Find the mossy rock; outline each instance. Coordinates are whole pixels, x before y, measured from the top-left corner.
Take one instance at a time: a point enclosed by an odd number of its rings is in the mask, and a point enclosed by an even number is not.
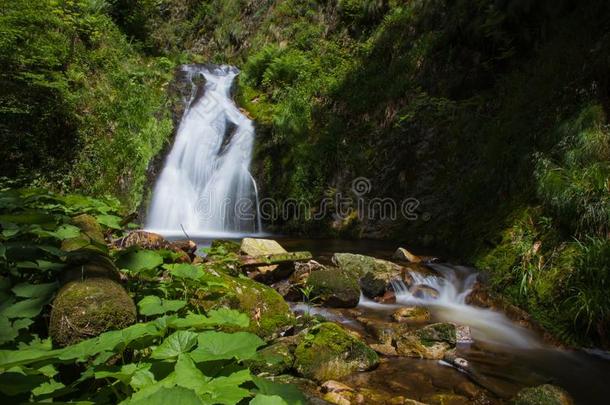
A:
[[[253,373],[258,374],[262,373],[274,375],[279,375],[288,371],[293,367],[294,361],[294,344],[287,341],[280,341],[258,351],[256,358],[245,363]]]
[[[83,254],[77,261],[77,256],[73,256],[69,268],[60,273],[60,281],[64,284],[70,281],[83,280],[89,278],[105,278],[116,281],[120,281],[120,274],[118,269],[109,257],[99,254],[91,254],[91,252],[82,252]],[[79,256],[81,252],[77,252]]]
[[[55,345],[62,347],[96,336],[106,331],[121,329],[133,324],[136,320],[136,308],[132,300],[122,286],[115,281],[103,278],[89,278],[82,281],[72,281],[65,285],[58,293],[54,301],[50,320],[49,333]]]
[[[362,292],[366,297],[370,298],[374,298],[382,295],[385,293],[387,286],[387,281],[383,278],[376,277],[375,273],[369,272],[362,277],[359,282]]]
[[[214,275],[224,286],[212,289],[200,289],[197,293],[197,298],[194,303],[201,306],[207,310],[223,307],[227,307],[239,310],[247,314],[250,318],[250,325],[247,330],[258,335],[263,338],[269,339],[287,329],[293,325],[295,318],[288,305],[281,295],[272,288],[245,277],[233,277],[218,270]]]
[[[79,228],[80,230],[92,240],[96,242],[101,244],[105,244],[105,240],[101,226],[94,217],[88,214],[82,214],[75,217],[71,220],[72,224]]]
[[[397,353],[402,356],[423,358],[428,359],[442,359],[446,352],[456,347],[456,329],[455,325],[448,323],[435,323],[424,327],[413,332],[402,336],[397,339],[396,344]]]
[[[376,353],[363,342],[353,336],[340,326],[333,323],[327,322],[315,326],[305,333],[295,351],[295,367],[301,376],[319,381],[325,381],[331,379],[338,379],[354,372],[368,370],[378,365],[379,359]]]
[[[308,277],[306,285],[312,288],[311,295],[319,300],[319,303],[332,307],[336,307],[349,308],[357,306],[360,298],[360,288],[357,279],[353,275],[338,268],[330,268],[328,269],[315,271]]]
[[[347,253],[335,253],[332,259],[333,263],[343,270],[359,278],[363,277],[368,273],[374,273],[388,281],[393,278],[400,277],[403,267],[389,261],[363,255]]]
[[[224,254],[234,254],[238,255],[240,252],[240,244],[234,241],[221,239],[212,241],[210,248],[213,251],[221,252]]]
[[[548,384],[522,389],[513,400],[513,405],[570,405],[574,403],[572,398],[566,391],[559,387]]]

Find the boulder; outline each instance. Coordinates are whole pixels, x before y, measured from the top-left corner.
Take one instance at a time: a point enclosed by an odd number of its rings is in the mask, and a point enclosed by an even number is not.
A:
[[[358,317],[357,319],[364,327],[367,332],[378,342],[383,345],[392,345],[396,340],[401,338],[404,335],[409,333],[410,329],[408,325],[382,321],[374,318]]]
[[[97,221],[94,217],[88,214],[82,214],[72,218],[71,223],[80,229],[82,233],[83,233],[93,241],[102,244],[106,243],[101,225]]]
[[[295,351],[295,368],[301,376],[319,381],[325,381],[331,379],[338,379],[354,372],[368,370],[378,365],[379,359],[376,353],[363,342],[353,336],[340,326],[333,323],[325,322],[313,327],[304,333]]]
[[[227,307],[239,310],[249,315],[251,321],[247,330],[260,336],[269,339],[280,334],[294,325],[294,315],[281,295],[272,288],[245,277],[234,277],[221,272],[214,272],[213,276],[217,277],[217,282],[223,287],[215,286],[197,289],[196,297],[192,300],[194,304],[200,306],[206,310]]]
[[[375,298],[381,296],[385,294],[388,283],[386,280],[381,277],[377,277],[376,273],[369,272],[364,275],[360,280],[360,287],[364,295],[369,298]]]
[[[311,288],[311,296],[317,298],[319,303],[332,307],[349,308],[357,306],[360,298],[360,288],[357,280],[349,273],[337,268],[327,268],[329,269],[315,271],[308,277],[306,285]]]
[[[240,252],[245,255],[253,257],[263,256],[275,254],[282,254],[289,253],[276,241],[271,239],[243,238],[240,248]],[[266,282],[271,282],[287,278],[294,270],[294,263],[286,263],[280,265],[258,266],[254,269],[250,271],[251,277],[259,281]]]
[[[136,230],[121,238],[117,239],[112,242],[112,246],[116,249],[126,249],[135,246],[143,249],[156,250],[165,249],[173,251],[176,257],[172,260],[176,263],[190,263],[195,256],[196,245],[194,241],[184,240],[173,242],[166,240],[162,235],[142,230]]]
[[[363,255],[347,253],[335,253],[332,258],[333,263],[340,268],[358,278],[358,279],[370,272],[374,273],[388,282],[392,279],[400,277],[403,267],[389,261]]]
[[[63,286],[54,300],[50,318],[49,333],[54,344],[61,347],[67,346],[98,335],[105,331],[121,329],[133,324],[136,320],[136,308],[132,300],[122,286],[112,279],[97,278],[88,278],[82,281],[72,281]]]
[[[403,307],[396,310],[392,315],[392,319],[397,322],[425,322],[430,320],[431,316],[430,311],[423,307],[411,306],[408,307]]]
[[[570,395],[563,389],[554,385],[546,384],[538,386],[522,389],[513,400],[513,405],[572,405],[574,402]]]
[[[415,263],[419,263],[423,260],[420,257],[410,252],[406,249],[401,247],[399,247],[395,252],[393,256],[394,259],[409,262]]]
[[[257,374],[266,373],[264,374],[277,375],[288,372],[293,366],[294,360],[294,356],[293,352],[297,344],[285,339],[277,341],[277,342],[258,351],[256,358],[246,362],[246,364],[253,373]]]
[[[420,299],[437,299],[439,295],[438,291],[432,287],[425,285],[417,285],[412,287],[410,291],[413,296]]]
[[[437,323],[426,326],[411,333],[399,337],[396,341],[396,345],[397,353],[402,356],[413,357],[418,357],[428,359],[442,359],[446,352],[454,348],[456,344],[456,332],[455,325],[448,323]]]

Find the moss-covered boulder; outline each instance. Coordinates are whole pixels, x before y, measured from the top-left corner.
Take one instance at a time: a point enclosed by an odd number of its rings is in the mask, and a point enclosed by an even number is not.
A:
[[[295,368],[302,376],[320,381],[340,378],[357,371],[365,371],[374,367],[380,362],[377,354],[364,343],[337,324],[327,322],[318,325],[306,331],[295,351]]]
[[[294,355],[293,353],[296,347],[296,343],[294,339],[290,340],[283,339],[269,346],[259,350],[255,359],[250,360],[246,363],[252,372],[256,374],[263,373],[273,375],[279,375],[287,372],[293,367],[294,361]]]
[[[357,276],[359,278],[370,272],[385,276],[387,280],[398,277],[400,276],[403,269],[403,267],[389,261],[363,255],[347,253],[335,253],[332,258],[334,264],[345,271]]]
[[[388,283],[384,277],[377,277],[376,273],[369,272],[362,277],[359,282],[362,292],[366,297],[370,298],[374,298],[383,295],[386,291]]]
[[[239,310],[249,315],[251,321],[248,330],[264,338],[269,339],[279,334],[294,325],[294,316],[287,303],[279,293],[272,288],[243,276],[234,277],[219,271],[214,273],[213,287],[199,289],[193,302],[207,310],[223,307],[227,307]]]
[[[392,319],[397,322],[425,322],[430,320],[431,314],[429,310],[424,307],[409,306],[407,307],[402,307],[396,310],[392,315]]]
[[[317,298],[319,303],[332,307],[350,308],[357,306],[360,298],[360,289],[358,281],[352,274],[337,268],[328,268],[328,269],[316,271],[310,274],[307,280],[306,285],[312,289],[311,292],[312,296]]]
[[[82,281],[72,281],[66,284],[58,293],[54,301],[50,320],[49,333],[54,344],[61,347],[76,343],[82,340],[96,336],[105,331],[125,328],[136,321],[136,308],[132,300],[120,284],[112,280],[104,278],[89,278]]]
[[[92,240],[98,243],[103,244],[105,243],[105,239],[103,233],[102,227],[94,217],[88,214],[81,214],[72,218],[71,223],[80,229],[82,233],[83,233]]]
[[[402,356],[413,357],[418,357],[428,359],[442,359],[446,352],[456,347],[456,326],[450,323],[435,323],[399,337],[395,343],[397,353]]]
[[[548,384],[527,388],[520,391],[512,401],[514,405],[570,405],[574,403],[572,398],[566,391],[559,387]]]

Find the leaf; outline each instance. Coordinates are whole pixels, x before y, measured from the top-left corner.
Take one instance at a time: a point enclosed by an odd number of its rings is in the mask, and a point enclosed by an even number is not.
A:
[[[27,298],[46,297],[52,294],[57,289],[59,285],[56,281],[52,283],[40,284],[21,283],[13,287],[12,291],[16,296],[21,297]]]
[[[290,405],[304,405],[307,403],[306,399],[296,386],[289,384],[280,384],[260,377],[252,376],[252,380],[259,390],[258,394],[261,394],[280,397]]]
[[[279,396],[273,395],[269,396],[269,395],[258,394],[258,395],[248,403],[251,405],[290,405]]]
[[[130,251],[119,258],[116,263],[119,268],[126,269],[136,273],[147,270],[151,270],[163,264],[163,258],[157,252],[149,250],[137,250],[135,251]]]
[[[165,387],[162,387],[154,391],[150,395],[127,402],[130,405],[165,405],[169,404],[184,405],[208,405],[200,399],[198,395],[192,390],[178,386],[169,388]]]
[[[163,314],[170,312],[174,312],[179,310],[186,306],[187,302],[180,300],[170,300],[162,299],[156,296],[147,296],[138,302],[138,306],[140,314],[147,316]]]
[[[178,264],[171,264],[163,266],[165,268],[169,271],[172,276],[181,279],[186,279],[197,280],[201,278],[204,274],[204,270],[200,267],[185,263]]]
[[[121,222],[122,222],[122,218],[114,215],[98,215],[95,217],[100,224],[104,225],[109,228],[118,230],[122,229]]]
[[[179,355],[178,360],[175,366],[176,381],[179,386],[191,389],[200,394],[202,393],[205,388],[205,383],[211,379],[204,375],[197,367],[190,356],[185,353]]]
[[[166,338],[151,354],[151,358],[158,359],[168,359],[176,357],[182,353],[185,353],[191,350],[197,343],[197,334],[189,331],[177,331]]]
[[[39,396],[52,393],[56,391],[65,387],[65,385],[59,382],[52,380],[48,382],[46,382],[37,387],[32,390],[32,394],[35,396]]]
[[[16,303],[4,309],[0,313],[0,315],[5,316],[8,318],[32,318],[37,316],[41,311],[43,307],[47,303],[48,299],[47,297],[37,297],[16,302]]]
[[[246,397],[250,396],[250,392],[238,386],[251,379],[250,370],[246,369],[234,373],[226,377],[218,377],[206,383],[205,390],[207,394],[202,397],[206,399],[209,399],[211,403],[217,404],[232,405],[237,403]]]
[[[264,341],[257,336],[247,332],[226,333],[222,332],[211,331],[198,334],[198,346],[191,354],[194,361],[199,362],[217,360],[227,360],[231,359],[244,360],[253,358],[256,354],[256,351],[259,347],[264,345]]]

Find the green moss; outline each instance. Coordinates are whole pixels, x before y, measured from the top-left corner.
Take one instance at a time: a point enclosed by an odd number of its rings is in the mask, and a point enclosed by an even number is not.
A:
[[[430,346],[437,342],[445,342],[454,347],[456,343],[456,328],[454,324],[448,323],[436,323],[434,324],[428,325],[416,331],[414,335],[418,336],[423,345]]]
[[[295,351],[295,367],[300,374],[306,377],[321,381],[340,378],[353,372],[367,370],[376,366],[379,361],[377,354],[364,343],[351,335],[340,326],[333,323],[323,323],[311,329],[302,339]]]
[[[350,273],[338,268],[330,268],[328,269],[318,270],[311,273],[307,280],[306,285],[312,288],[311,297],[317,297],[321,303],[335,307],[355,307],[358,303],[360,296],[360,288],[356,277]]]
[[[82,281],[73,281],[68,283],[58,292],[57,297],[54,301],[50,320],[49,333],[54,343],[59,346],[66,346],[97,335],[105,331],[125,328],[136,321],[136,309],[133,302],[126,292],[117,282],[103,278],[89,278]]]
[[[521,390],[513,400],[513,405],[569,405],[573,404],[573,401],[567,392],[559,387],[548,384]]]
[[[258,351],[256,359],[246,362],[251,371],[257,374],[264,373],[273,375],[277,375],[285,373],[291,369],[294,363],[294,357],[293,353],[294,349],[293,344],[286,342],[278,342]]]

